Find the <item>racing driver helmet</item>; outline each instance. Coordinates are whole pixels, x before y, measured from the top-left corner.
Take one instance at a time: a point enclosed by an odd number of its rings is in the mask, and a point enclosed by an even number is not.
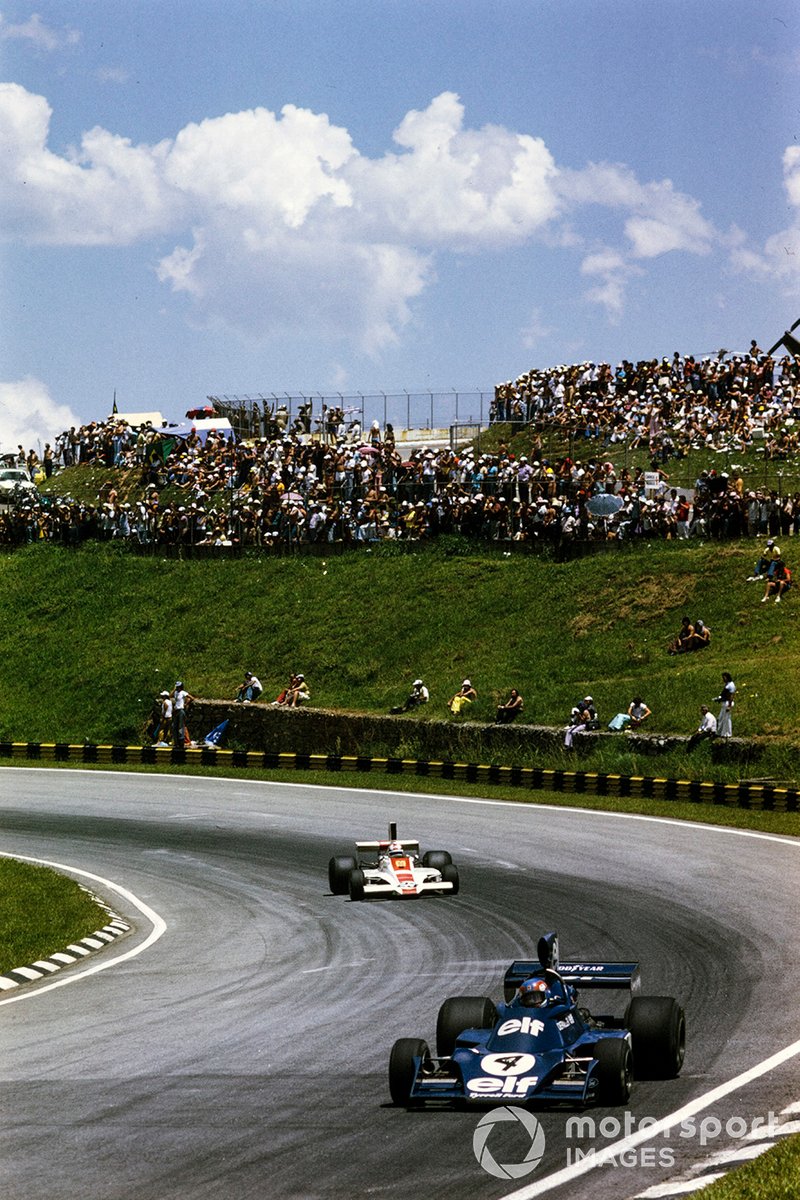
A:
[[[541,1007],[547,1004],[548,1000],[548,991],[546,982],[542,979],[530,979],[523,983],[519,989],[518,995],[520,1003],[526,1007]]]
[[[404,853],[402,845],[399,841],[391,841],[388,846],[388,853],[390,857],[403,856]]]

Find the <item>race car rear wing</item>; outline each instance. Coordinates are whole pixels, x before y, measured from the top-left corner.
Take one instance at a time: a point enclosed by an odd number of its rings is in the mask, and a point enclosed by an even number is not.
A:
[[[641,981],[638,962],[584,962],[568,963],[560,962],[557,967],[557,973],[563,981],[567,982],[580,989],[590,988],[601,989],[628,989],[632,992],[640,991]],[[511,964],[504,976],[504,991],[507,996],[512,995],[525,980],[533,976],[542,975],[542,963],[538,960],[518,960]]]
[[[357,841],[355,844],[357,850],[379,852],[381,849],[386,850],[391,842],[385,840],[379,841]],[[415,854],[419,853],[420,845],[418,840],[414,840],[392,839],[397,841],[404,850]]]
[[[369,841],[356,841],[356,850],[377,852],[388,849],[389,842],[397,842],[404,850],[416,855],[419,854],[420,846],[418,840],[411,840],[397,839],[397,822],[389,822],[387,840]]]

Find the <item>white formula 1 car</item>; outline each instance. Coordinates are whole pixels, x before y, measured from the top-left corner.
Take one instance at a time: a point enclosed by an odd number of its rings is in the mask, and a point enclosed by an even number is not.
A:
[[[328,873],[330,890],[334,894],[348,894],[353,902],[372,897],[416,897],[427,893],[444,894],[457,894],[459,890],[459,873],[447,851],[427,851],[420,857],[419,841],[413,840],[398,840],[395,823],[390,823],[388,840],[355,842],[358,857],[346,856],[330,858]]]

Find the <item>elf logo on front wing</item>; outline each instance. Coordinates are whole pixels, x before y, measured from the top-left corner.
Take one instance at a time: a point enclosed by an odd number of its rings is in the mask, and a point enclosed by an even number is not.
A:
[[[545,1027],[545,1023],[538,1019],[526,1016],[520,1019],[510,1019],[502,1023],[497,1032],[497,1036],[505,1036],[511,1034],[518,1033],[527,1034],[533,1037],[538,1036]]]
[[[473,1078],[467,1081],[467,1090],[472,1095],[490,1095],[510,1097],[525,1096],[529,1090],[538,1083],[538,1076],[509,1077],[505,1079],[487,1076]]]
[[[535,1056],[527,1053],[512,1053],[506,1054],[496,1053],[482,1056],[481,1067],[490,1076],[516,1077],[521,1076],[532,1069],[535,1064]]]

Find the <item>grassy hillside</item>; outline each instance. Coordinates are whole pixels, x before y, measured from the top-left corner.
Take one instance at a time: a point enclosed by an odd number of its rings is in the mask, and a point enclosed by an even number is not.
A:
[[[639,691],[653,710],[652,731],[687,732],[696,724],[698,706],[719,694],[721,670],[731,670],[739,688],[733,730],[742,735],[795,735],[794,686],[800,652],[797,593],[780,605],[760,603],[761,585],[748,583],[754,544],[688,545],[661,543],[616,550],[564,564],[500,552],[447,553],[448,547],[380,548],[330,558],[246,559],[208,562],[136,557],[109,545],[88,545],[77,553],[42,545],[0,557],[2,677],[0,681],[0,738],[14,740],[137,741],[155,693],[181,676],[195,696],[232,698],[245,668],[260,675],[267,695],[277,692],[293,669],[304,672],[319,706],[383,712],[403,697],[411,681],[420,674],[432,690],[428,716],[446,716],[445,701],[468,674],[480,693],[471,717],[491,720],[497,698],[516,685],[524,695],[527,721],[562,724],[574,700],[590,691],[605,722]],[[665,650],[684,613],[704,618],[714,634],[710,651],[672,658]]]

